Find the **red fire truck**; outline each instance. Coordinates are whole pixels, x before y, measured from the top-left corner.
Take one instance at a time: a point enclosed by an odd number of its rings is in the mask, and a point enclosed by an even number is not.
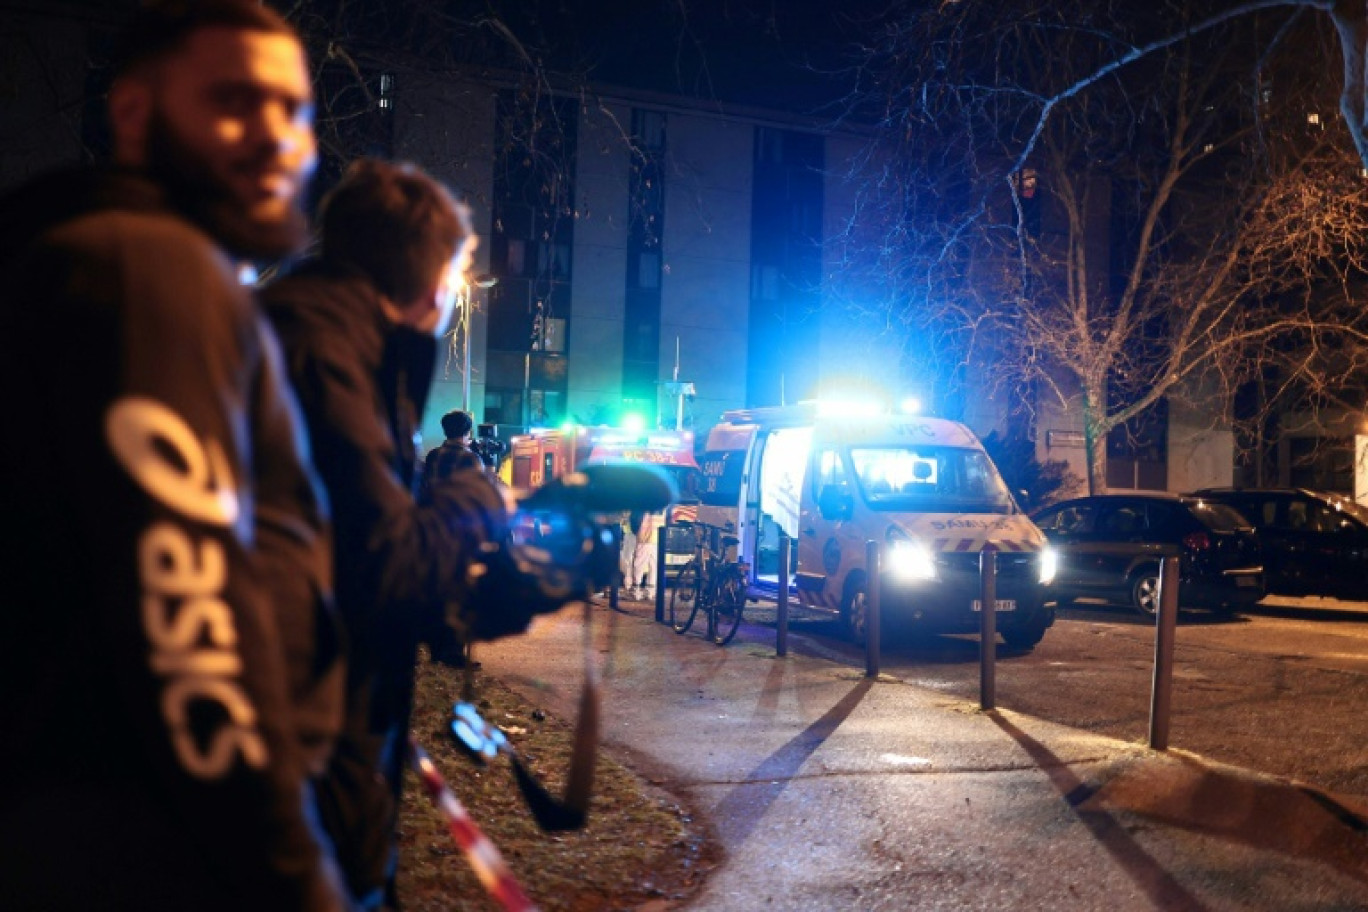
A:
[[[563,428],[540,430],[513,437],[501,469],[505,481],[516,489],[534,488],[585,465],[629,462],[654,464],[661,467],[674,477],[681,491],[691,490],[698,467],[694,454],[694,434],[690,431],[650,430],[638,431],[614,427],[573,425]]]

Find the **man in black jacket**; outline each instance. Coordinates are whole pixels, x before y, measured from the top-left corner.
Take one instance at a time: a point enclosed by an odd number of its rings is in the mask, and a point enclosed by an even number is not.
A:
[[[429,482],[435,478],[448,476],[458,469],[483,466],[483,462],[471,446],[473,427],[473,421],[469,413],[461,410],[452,410],[443,415],[441,423],[446,440],[427,454],[425,461],[424,482]]]
[[[158,3],[135,18],[109,99],[117,168],[59,174],[30,184],[0,203],[0,382],[8,425],[24,438],[0,449],[0,501],[6,504],[0,571],[5,586],[0,628],[0,909],[333,910],[351,907],[309,801],[308,774],[322,765],[339,722],[341,671],[331,615],[326,516],[270,331],[236,277],[236,258],[279,257],[303,238],[298,199],[316,161],[308,72],[301,44],[283,19],[251,0]]]
[[[337,600],[350,636],[347,721],[331,770],[318,786],[326,824],[353,889],[368,907],[393,903],[394,840],[419,642],[456,636],[464,640],[491,638],[524,630],[535,612],[556,609],[562,602],[482,595],[470,573],[473,550],[504,533],[490,523],[505,501],[476,459],[446,478],[434,479],[423,501],[416,500],[414,436],[436,364],[437,339],[445,328],[475,241],[466,209],[418,168],[365,160],[355,163],[323,203],[321,214],[322,256],[267,288],[262,296],[285,349],[289,373],[303,406],[318,466],[334,508]],[[481,564],[479,588],[496,576]]]

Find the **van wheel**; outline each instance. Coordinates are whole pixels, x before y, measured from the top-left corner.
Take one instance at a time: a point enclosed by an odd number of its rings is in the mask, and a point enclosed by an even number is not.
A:
[[[868,600],[863,578],[862,577],[847,586],[847,591],[841,607],[840,618],[844,633],[856,646],[864,646],[867,640]]]
[[[1151,617],[1157,616],[1159,605],[1159,568],[1155,566],[1149,566],[1138,571],[1132,582],[1132,604],[1141,613]]]

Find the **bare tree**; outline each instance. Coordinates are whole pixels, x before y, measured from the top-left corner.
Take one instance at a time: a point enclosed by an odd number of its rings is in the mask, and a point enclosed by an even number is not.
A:
[[[1157,404],[1199,391],[1218,412],[1241,385],[1272,376],[1280,394],[1325,397],[1362,357],[1362,320],[1350,296],[1368,253],[1368,186],[1344,128],[1328,114],[1337,85],[1300,65],[1340,36],[1324,19],[1298,15],[1297,4],[1245,4],[1237,14],[1192,18],[1186,4],[1159,5],[1138,14],[1133,4],[1096,4],[1085,16],[1043,4],[999,4],[957,4],[893,19],[866,59],[872,91],[857,95],[858,113],[877,115],[880,127],[863,165],[871,176],[858,218],[883,228],[874,266],[891,279],[884,313],[938,359],[1002,389],[1047,390],[1062,402],[1081,402],[1091,490],[1106,483],[1106,439]]]

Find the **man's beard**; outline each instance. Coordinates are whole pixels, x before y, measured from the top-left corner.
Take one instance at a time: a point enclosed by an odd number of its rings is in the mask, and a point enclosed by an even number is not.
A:
[[[193,150],[180,140],[174,129],[160,111],[154,111],[148,126],[148,169],[152,178],[164,187],[171,205],[207,232],[231,254],[244,258],[268,260],[281,258],[299,249],[307,238],[308,224],[297,197],[287,209],[284,218],[267,220],[253,218],[230,186],[218,178]]]

